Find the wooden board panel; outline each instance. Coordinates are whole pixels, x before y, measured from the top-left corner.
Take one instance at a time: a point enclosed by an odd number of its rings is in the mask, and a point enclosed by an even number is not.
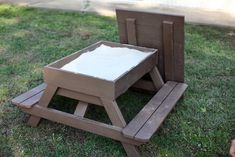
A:
[[[46,84],[44,83],[26,92],[11,100],[12,103],[16,105],[18,105],[22,102],[39,93],[45,89],[46,88]]]
[[[150,76],[156,89],[158,90],[162,87],[164,83],[162,77],[159,72],[157,67],[154,67],[150,72]]]
[[[80,129],[93,133],[103,136],[127,143],[136,145],[140,145],[142,143],[132,139],[125,138],[121,133],[122,128],[114,126],[92,120],[85,118],[75,116],[75,115],[63,112],[53,109],[42,107],[38,105],[36,105],[30,109],[22,108],[24,112],[31,114],[35,116],[39,116],[46,119],[56,122]]]
[[[174,62],[175,64],[174,56],[173,43],[174,45],[173,38],[173,22],[167,21],[163,21],[163,43],[164,57],[164,61],[165,81],[173,80],[174,78],[174,73],[175,75],[174,69],[175,67]]]
[[[106,97],[112,99],[114,99],[114,83],[110,81],[103,80],[98,78],[87,76],[79,74],[76,74],[66,71],[50,67],[45,67],[44,70],[44,80],[47,84],[51,84],[59,87],[77,92],[78,92],[99,97]]]
[[[134,118],[123,130],[122,132],[124,135],[125,136],[130,138],[134,138],[134,137],[141,128],[151,116],[154,112],[158,108],[168,95],[173,89],[176,85],[178,83],[174,82],[170,82],[170,81],[165,84],[164,85],[157,93],[144,107]]]
[[[61,88],[59,88],[57,92],[57,94],[63,96],[77,100],[79,100],[89,103],[101,106],[103,106],[103,104],[102,104],[100,99],[97,97],[91,95],[81,94],[83,93],[76,92],[69,90]]]
[[[127,31],[128,43],[132,45],[137,45],[136,29],[135,20],[136,19],[129,18],[127,18],[126,21],[126,25],[127,29],[126,27]]]
[[[173,108],[176,104],[179,99],[180,99],[187,87],[187,85],[183,83],[178,83],[170,93],[167,97],[162,103],[159,108],[155,111],[149,119],[139,131],[135,136],[135,139],[145,142],[147,142],[160,126],[161,124]]]
[[[80,101],[79,102],[76,107],[74,114],[74,115],[82,117],[84,117],[84,116],[86,112],[88,107],[88,103]]]
[[[113,47],[126,47],[131,49],[135,49],[139,50],[143,52],[156,52],[156,49],[154,49],[129,45],[117,43],[102,41],[98,43],[93,45],[70,56],[66,57],[51,64],[50,64],[44,68],[44,81],[49,84],[77,92],[98,97],[101,97],[114,100],[118,96],[124,92],[128,87],[129,89],[129,83],[133,84],[135,79],[131,78],[126,87],[121,90],[118,90],[118,92],[115,92],[116,86],[115,82],[126,79],[126,73],[121,76],[114,81],[109,81],[102,79],[94,77],[81,74],[77,74],[60,69],[61,66],[74,59],[78,56],[78,53],[82,53],[94,49],[101,44],[102,44]],[[147,66],[146,64],[144,63],[149,63],[154,54],[152,54],[150,58],[150,56],[145,60],[138,65],[137,67]],[[139,70],[135,68],[133,68],[130,72],[131,74],[135,70],[136,75],[140,76],[142,72],[143,74],[143,70]],[[148,71],[149,64],[148,65],[147,69]]]
[[[119,34],[121,43],[128,43],[128,40],[126,24],[126,19],[131,18],[136,20],[136,29],[137,45],[145,47],[156,48],[159,50],[158,62],[157,66],[162,76],[165,76],[164,72],[164,60],[163,39],[163,21],[170,21],[174,23],[173,32],[173,42],[174,40],[173,46],[175,59],[174,60],[175,67],[174,68],[174,78],[170,81],[184,82],[184,17],[182,16],[169,15],[153,13],[140,12],[136,11],[120,10],[116,10],[117,16]]]
[[[34,104],[38,103],[43,94],[44,91],[41,91],[41,92],[35,95],[24,101],[19,104],[20,107],[31,108]]]
[[[151,82],[153,81],[149,81],[141,79],[142,80],[139,80],[131,87],[144,90],[150,92],[156,92],[157,91],[153,83]]]
[[[155,63],[157,55],[156,54],[152,54],[138,65],[129,71],[119,79],[115,82],[115,98],[116,98],[125,92],[130,87],[142,77],[150,71],[155,66],[154,62]]]

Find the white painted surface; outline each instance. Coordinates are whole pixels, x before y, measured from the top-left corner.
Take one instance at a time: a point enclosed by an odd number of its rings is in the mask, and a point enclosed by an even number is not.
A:
[[[132,69],[132,68],[136,66],[142,61],[154,52],[142,52],[138,50],[120,47],[110,47],[105,45],[101,45],[101,46],[92,51],[84,53],[77,58],[62,67],[61,69],[75,73],[83,74],[89,76],[95,77],[106,80],[113,81],[114,81],[121,76]]]

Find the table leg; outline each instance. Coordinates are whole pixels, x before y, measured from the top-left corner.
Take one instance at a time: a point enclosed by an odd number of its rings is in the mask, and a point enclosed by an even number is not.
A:
[[[49,104],[52,98],[56,92],[57,91],[57,87],[56,86],[48,85],[47,85],[46,89],[45,89],[43,94],[40,100],[39,101],[38,105],[45,107],[47,107]],[[36,116],[32,115],[29,118],[29,119],[27,123],[28,125],[33,126],[37,126],[39,124],[41,117]]]
[[[126,123],[118,106],[116,102],[117,101],[113,101],[102,99],[101,100],[109,117],[113,125],[120,127],[122,127],[122,128],[126,126]],[[139,151],[136,146],[129,144],[121,142],[128,156],[129,157],[140,157],[140,155]]]
[[[82,117],[84,117],[85,114],[88,107],[88,103],[82,101],[78,101],[80,102],[78,103],[74,113],[74,115]]]
[[[151,73],[149,73],[154,85],[158,91],[164,84],[164,82],[161,75],[160,74],[157,67],[156,66],[149,72]]]

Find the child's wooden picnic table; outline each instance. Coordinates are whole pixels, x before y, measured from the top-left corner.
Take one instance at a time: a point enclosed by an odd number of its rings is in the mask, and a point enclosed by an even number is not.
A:
[[[18,106],[25,112],[31,115],[27,123],[32,126],[37,126],[41,118],[47,119],[110,138],[120,141],[129,157],[136,157],[140,156],[139,152],[136,146],[148,142],[178,101],[182,96],[187,86],[184,82],[184,18],[179,16],[156,14],[121,10],[117,10],[117,17],[120,39],[121,43],[117,43],[101,41],[73,54],[63,58],[44,67],[44,83],[25,93],[13,99],[12,103]],[[99,47],[120,48],[120,51],[126,49],[133,50],[137,56],[137,51],[143,57],[137,62],[128,64],[124,63],[125,58],[118,64],[112,65],[112,69],[116,69],[112,73],[112,77],[103,73],[101,74],[91,69],[81,72],[70,71],[71,66],[76,66],[75,60],[83,57],[88,59],[85,65],[90,66],[88,54],[93,55],[96,54],[91,52],[101,48]],[[153,97],[131,121],[127,125],[116,101],[119,96],[132,87],[146,91],[150,91],[156,93]],[[59,95],[78,100],[79,101],[73,114],[71,114],[47,107],[54,95]],[[111,121],[112,125],[89,119],[84,117],[88,104],[103,106]],[[120,67],[124,68],[129,65],[129,69],[119,72]],[[110,69],[107,65],[111,64],[109,62],[104,68]],[[80,61],[78,67],[80,66],[82,71],[82,67]],[[117,57],[114,61],[119,62]],[[94,65],[94,69],[98,69]],[[111,73],[107,70],[107,74]]]

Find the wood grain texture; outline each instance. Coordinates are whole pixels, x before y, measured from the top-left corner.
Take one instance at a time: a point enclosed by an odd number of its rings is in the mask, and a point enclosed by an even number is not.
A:
[[[175,64],[174,51],[174,47],[173,34],[174,36],[173,27],[173,22],[169,21],[163,21],[163,41],[164,59],[164,72],[165,76],[164,76],[166,81],[173,80],[174,78],[174,74],[177,73],[173,71],[175,71]]]
[[[128,87],[129,88],[136,82],[140,79],[146,74],[150,72],[153,67],[155,66],[155,61],[157,56],[155,53],[149,56],[138,65],[126,73],[115,82],[115,98],[119,97],[122,94],[127,91]]]
[[[41,91],[41,92],[33,96],[28,99],[27,99],[19,104],[20,107],[31,108],[34,104],[38,103],[43,94],[44,91]]]
[[[159,72],[157,67],[155,66],[150,72],[150,76],[156,89],[159,90],[164,84],[162,77]]]
[[[126,19],[135,19],[136,29],[137,45],[140,46],[158,49],[158,62],[157,66],[160,72],[163,77],[165,76],[164,65],[164,59],[163,38],[163,21],[169,21],[174,23],[173,32],[173,41],[174,41],[173,45],[174,55],[175,55],[174,62],[175,67],[174,70],[174,78],[170,81],[184,82],[184,16],[168,15],[164,14],[150,13],[134,11],[122,10],[116,10],[118,26],[120,41],[122,43],[128,43],[128,38],[126,24]]]
[[[102,102],[101,102],[100,98],[90,95],[85,94],[78,92],[73,91],[71,90],[60,88],[59,88],[56,94],[62,96],[63,96],[77,100],[83,101],[89,103],[96,105],[103,106]]]
[[[142,73],[148,72],[147,70],[153,66],[151,63],[154,57],[156,61],[155,55],[156,49],[147,48],[130,45],[121,44],[119,43],[107,42],[101,41],[94,45],[88,47],[87,49],[79,51],[74,54],[59,60],[51,64],[47,65],[44,69],[44,80],[46,83],[76,92],[97,97],[101,97],[114,100],[121,94],[125,92],[138,78],[138,77],[142,77]],[[92,50],[101,45],[102,44],[112,47],[126,47],[132,49],[136,49],[146,53],[155,52],[148,57],[142,62],[138,65],[132,69],[131,69],[129,73],[125,73],[114,81],[109,81],[102,79],[94,77],[81,74],[77,74],[60,69],[60,67],[79,56],[79,53],[83,53],[89,51],[87,50]],[[120,83],[121,88],[117,87],[116,82]],[[145,65],[146,70],[141,69]],[[128,80],[128,82],[126,84],[122,82]]]
[[[36,104],[31,108],[30,109],[22,108],[24,112],[31,114],[35,116],[39,116],[46,119],[56,122],[64,124],[69,126],[87,131],[93,133],[103,136],[111,138],[115,140],[121,141],[130,144],[136,145],[140,145],[142,143],[132,139],[125,138],[121,133],[122,128],[110,125],[92,120],[86,118],[80,117],[75,116],[75,115],[56,110],[55,109],[47,108],[40,106]]]
[[[148,120],[135,136],[135,139],[145,142],[149,141],[151,137],[157,130],[176,104],[179,99],[180,99],[187,87],[187,85],[183,83],[178,83],[166,98],[159,107],[151,116]]]
[[[84,117],[84,116],[86,112],[88,107],[88,103],[80,101],[79,102],[76,107],[74,114],[74,115],[82,117]]]
[[[139,89],[147,91],[147,92],[151,92],[152,93],[157,91],[156,87],[155,86],[152,81],[150,81],[141,79],[139,80],[131,87],[136,88],[137,88],[137,91]]]
[[[11,100],[11,101],[14,105],[18,105],[22,102],[39,93],[45,89],[46,88],[46,84],[44,83],[40,85],[22,94]]]
[[[135,45],[137,45],[136,29],[135,19],[131,18],[127,18],[126,21],[127,36],[128,40],[128,44]]]
[[[38,106],[47,107],[49,104],[52,98],[55,94],[58,88],[56,87],[58,86],[48,85],[47,86],[43,92],[43,93],[38,103]],[[27,123],[29,125],[33,126],[37,126],[39,123],[41,119],[40,115],[34,116],[35,115],[31,115]]]
[[[126,126],[126,123],[118,106],[116,102],[116,101],[107,100],[105,99],[101,99],[105,108],[106,111],[111,121],[114,126],[117,126],[122,128]],[[129,157],[140,157],[140,154],[138,150],[134,145],[123,142],[122,143],[122,144],[128,156]]]
[[[125,136],[130,138],[134,138],[134,137],[146,122],[162,103],[169,94],[177,84],[176,82],[167,82],[157,93],[144,107],[129,123],[123,130],[122,132],[124,135]]]
[[[105,99],[101,99],[102,102],[109,117],[113,125],[120,127],[122,127],[126,126],[126,123],[118,106],[116,102],[116,101],[109,100]]]

